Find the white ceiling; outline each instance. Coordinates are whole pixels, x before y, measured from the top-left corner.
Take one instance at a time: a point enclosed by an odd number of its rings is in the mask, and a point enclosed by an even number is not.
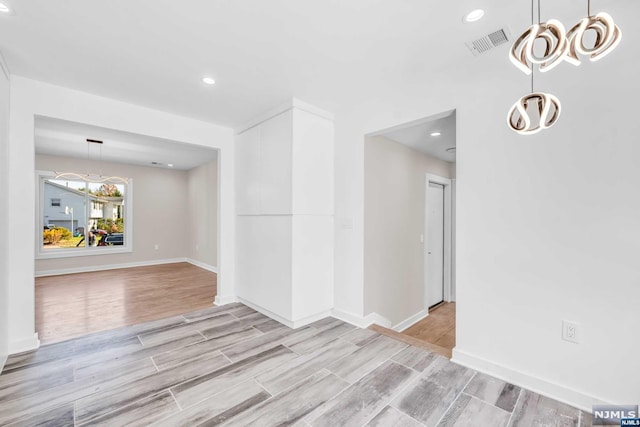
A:
[[[217,150],[168,140],[56,119],[45,117],[36,117],[35,124],[35,147],[36,153],[85,159],[97,160],[146,166],[188,170],[208,162],[217,158]],[[87,143],[86,138],[104,141],[101,145]],[[161,165],[152,165],[152,161]],[[167,165],[173,163],[173,168]]]
[[[507,63],[507,45],[479,57],[473,57],[463,43],[508,25],[515,36],[529,25],[530,0],[471,0],[449,1],[423,0],[140,0],[7,0],[15,7],[15,15],[0,17],[0,49],[6,58],[12,73],[129,102],[229,126],[236,126],[294,96],[329,111],[354,109],[361,105],[384,105],[392,101],[402,104],[403,97],[439,85],[438,75],[445,73],[452,78],[463,78],[469,70],[505,68],[509,70],[508,78],[525,86],[527,81]],[[569,25],[585,15],[586,0],[555,0],[542,3],[543,18],[556,17]],[[599,0],[592,5],[597,10],[606,10],[624,25],[626,34],[634,32],[632,17],[640,10],[639,1]],[[474,24],[463,24],[462,17],[465,13],[479,7],[486,9],[485,18]],[[218,84],[210,87],[200,82],[203,75],[214,77]],[[632,50],[633,40],[622,41]]]
[[[455,162],[455,151],[447,151],[447,149],[456,147],[456,120],[455,111],[451,111],[437,117],[421,120],[417,123],[404,125],[397,128],[386,131],[381,134],[387,138],[402,144],[436,158],[449,162]],[[441,136],[430,136],[435,132],[439,132]]]

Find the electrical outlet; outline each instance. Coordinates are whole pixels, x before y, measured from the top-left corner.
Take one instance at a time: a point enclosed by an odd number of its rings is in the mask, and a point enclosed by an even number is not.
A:
[[[580,324],[566,320],[562,320],[562,339],[569,342],[578,343],[580,342]]]

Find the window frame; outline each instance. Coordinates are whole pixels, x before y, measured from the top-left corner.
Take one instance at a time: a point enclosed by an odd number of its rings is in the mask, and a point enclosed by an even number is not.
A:
[[[78,248],[60,248],[52,250],[45,250],[43,241],[44,217],[44,207],[48,201],[44,199],[44,183],[46,179],[55,179],[56,172],[46,171],[36,171],[36,232],[35,259],[49,259],[104,255],[133,252],[133,179],[128,179],[123,200],[124,204],[124,245],[114,246],[102,246]]]

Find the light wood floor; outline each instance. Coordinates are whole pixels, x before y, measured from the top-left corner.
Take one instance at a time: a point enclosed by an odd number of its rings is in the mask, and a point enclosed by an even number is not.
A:
[[[10,356],[0,376],[0,425],[41,426],[210,426],[321,426],[325,427],[400,426],[476,427],[591,426],[591,416],[577,409],[454,363],[436,354],[366,329],[360,329],[331,317],[294,330],[238,303],[204,310],[43,346],[37,351]]]
[[[442,347],[451,351],[455,346],[455,303],[444,303],[430,311],[429,315],[424,319],[405,330],[402,333],[411,337]]]
[[[81,336],[91,333],[163,318],[211,306],[217,293],[217,275],[188,263],[170,264],[36,278],[35,295],[36,308],[35,312],[36,330],[42,343],[50,343]]]

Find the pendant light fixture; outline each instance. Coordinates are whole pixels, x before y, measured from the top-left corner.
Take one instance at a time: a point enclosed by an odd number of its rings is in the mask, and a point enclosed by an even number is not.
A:
[[[80,180],[91,183],[100,183],[123,184],[128,184],[128,180],[129,179],[117,176],[103,176],[101,170],[99,174],[92,174],[87,170],[87,174],[80,174],[73,172],[56,172],[55,179],[59,179]],[[100,150],[99,159],[100,157],[100,164],[102,167],[102,149],[103,141],[94,139],[86,139],[87,145],[87,166],[90,159],[90,150],[91,144],[98,145]]]
[[[581,20],[567,32],[567,37],[569,41],[567,54],[564,59],[570,63],[577,66],[581,63],[578,55],[587,56],[593,62],[600,60],[614,50],[620,42],[622,37],[622,33],[619,27],[615,23],[611,15],[605,12],[601,12],[595,15],[591,15],[591,0],[587,0],[587,16]],[[589,48],[585,46],[584,35],[589,30],[593,30],[596,34],[596,39],[593,47]]]
[[[540,64],[540,72],[545,72],[554,68],[561,63],[564,58],[568,46],[568,42],[564,26],[559,20],[551,19],[543,23],[533,24],[517,39],[510,50],[509,57],[512,63],[527,75],[531,74],[534,64]],[[535,54],[534,49],[535,41],[539,39],[544,40],[546,45],[544,55],[540,57]]]
[[[534,24],[534,0],[531,1],[531,19],[532,23],[528,30],[515,41],[510,53],[510,58],[516,66],[531,76],[531,93],[520,98],[510,109],[507,116],[508,126],[515,132],[522,135],[531,135],[554,125],[560,117],[561,109],[560,101],[556,96],[547,93],[534,91],[534,66],[540,63],[540,71],[543,72],[551,69],[561,62],[566,52],[567,41],[563,26],[559,21],[551,20],[545,23],[541,23],[540,12],[540,0],[538,0],[538,24]],[[539,37],[546,41],[545,54],[541,57],[537,57],[534,52],[534,43]]]

